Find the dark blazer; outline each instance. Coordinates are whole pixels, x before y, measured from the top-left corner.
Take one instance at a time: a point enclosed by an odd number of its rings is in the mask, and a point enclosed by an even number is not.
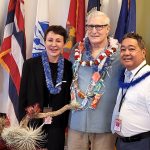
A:
[[[21,120],[25,114],[25,109],[29,106],[36,104],[34,103],[39,103],[41,109],[43,112],[43,108],[48,106],[52,107],[52,110],[57,110],[59,109],[70,102],[70,87],[72,79],[72,63],[65,59],[64,64],[64,68],[63,81],[67,81],[67,82],[62,84],[62,89],[60,93],[55,95],[49,93],[48,89],[47,88],[45,79],[44,70],[42,63],[41,57],[39,55],[39,57],[28,59],[28,60],[24,62],[21,81],[19,99],[19,107],[18,120],[21,121]],[[65,113],[57,117],[53,117],[53,123],[50,125],[53,127],[66,127],[68,120],[68,112]],[[52,78],[54,79],[57,72],[52,70]],[[55,69],[56,64],[52,64],[52,65]]]

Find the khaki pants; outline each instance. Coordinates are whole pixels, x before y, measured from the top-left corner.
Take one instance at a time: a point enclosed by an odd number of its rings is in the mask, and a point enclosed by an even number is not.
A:
[[[89,150],[89,147],[91,147],[91,150],[114,150],[115,145],[116,137],[110,133],[89,133],[81,132],[69,129],[68,134],[68,150]]]

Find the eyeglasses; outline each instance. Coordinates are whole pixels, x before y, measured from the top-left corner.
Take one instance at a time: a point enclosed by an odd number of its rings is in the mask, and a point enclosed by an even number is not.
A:
[[[105,25],[86,25],[87,30],[92,31],[95,26],[95,28],[98,32],[99,31],[103,29],[105,27],[109,25],[107,24],[103,24]]]

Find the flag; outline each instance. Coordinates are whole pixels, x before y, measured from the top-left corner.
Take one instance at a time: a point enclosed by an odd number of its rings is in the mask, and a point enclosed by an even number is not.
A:
[[[99,6],[98,6],[100,2],[99,0],[90,0],[88,2],[87,13],[90,12],[92,9],[99,10],[97,9],[101,7]],[[98,3],[98,1],[99,1],[99,2]]]
[[[4,36],[1,48],[0,55],[0,63],[7,72],[8,72],[9,76],[8,98],[8,102],[7,115],[10,120],[11,125],[17,124],[18,123],[17,119],[18,101],[19,96],[20,84],[22,68],[23,63],[26,58],[26,48],[25,35],[24,16],[24,1],[22,0],[10,0],[9,2],[6,22],[4,30]]]
[[[136,0],[122,0],[122,4],[119,17],[117,26],[115,34],[115,39],[116,37],[119,41],[119,43],[124,35],[125,34],[129,32],[135,32],[136,30]]]
[[[83,40],[85,33],[85,0],[71,0],[70,3],[69,11],[68,16],[67,23],[66,23],[68,34],[68,39],[65,46],[64,51],[64,57],[67,58],[69,57],[71,48],[72,48],[75,43],[80,41]]]
[[[33,46],[32,56],[34,57],[38,56],[41,52],[41,51],[46,50],[44,42],[44,34],[46,30],[49,26],[49,0],[38,0],[37,5],[37,7],[36,20],[34,33]]]

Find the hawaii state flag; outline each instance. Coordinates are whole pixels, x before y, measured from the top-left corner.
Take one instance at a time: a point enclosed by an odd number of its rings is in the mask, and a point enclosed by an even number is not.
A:
[[[68,34],[68,39],[65,46],[63,55],[64,55],[65,58],[68,58],[70,54],[71,50],[71,49],[75,43],[80,41],[83,40],[83,39],[85,35],[85,0],[71,0],[70,3],[69,11],[68,16],[67,23],[66,23]]]
[[[36,20],[34,33],[33,46],[32,56],[35,57],[39,55],[43,50],[46,50],[44,42],[44,34],[49,25],[49,0],[38,0],[37,7]]]
[[[8,72],[9,76],[9,85],[7,91],[8,89],[8,94],[7,115],[10,120],[11,125],[19,124],[18,123],[17,118],[18,104],[19,92],[20,88],[20,84],[22,68],[23,63],[26,58],[26,48],[25,35],[24,16],[24,0],[11,0],[9,1],[7,18],[4,31],[4,36],[0,53],[0,63],[7,72]]]
[[[125,34],[129,32],[135,32],[136,30],[136,0],[122,0],[122,4],[119,17],[117,26],[115,34],[115,39],[116,37],[119,41],[119,43],[124,35]]]

